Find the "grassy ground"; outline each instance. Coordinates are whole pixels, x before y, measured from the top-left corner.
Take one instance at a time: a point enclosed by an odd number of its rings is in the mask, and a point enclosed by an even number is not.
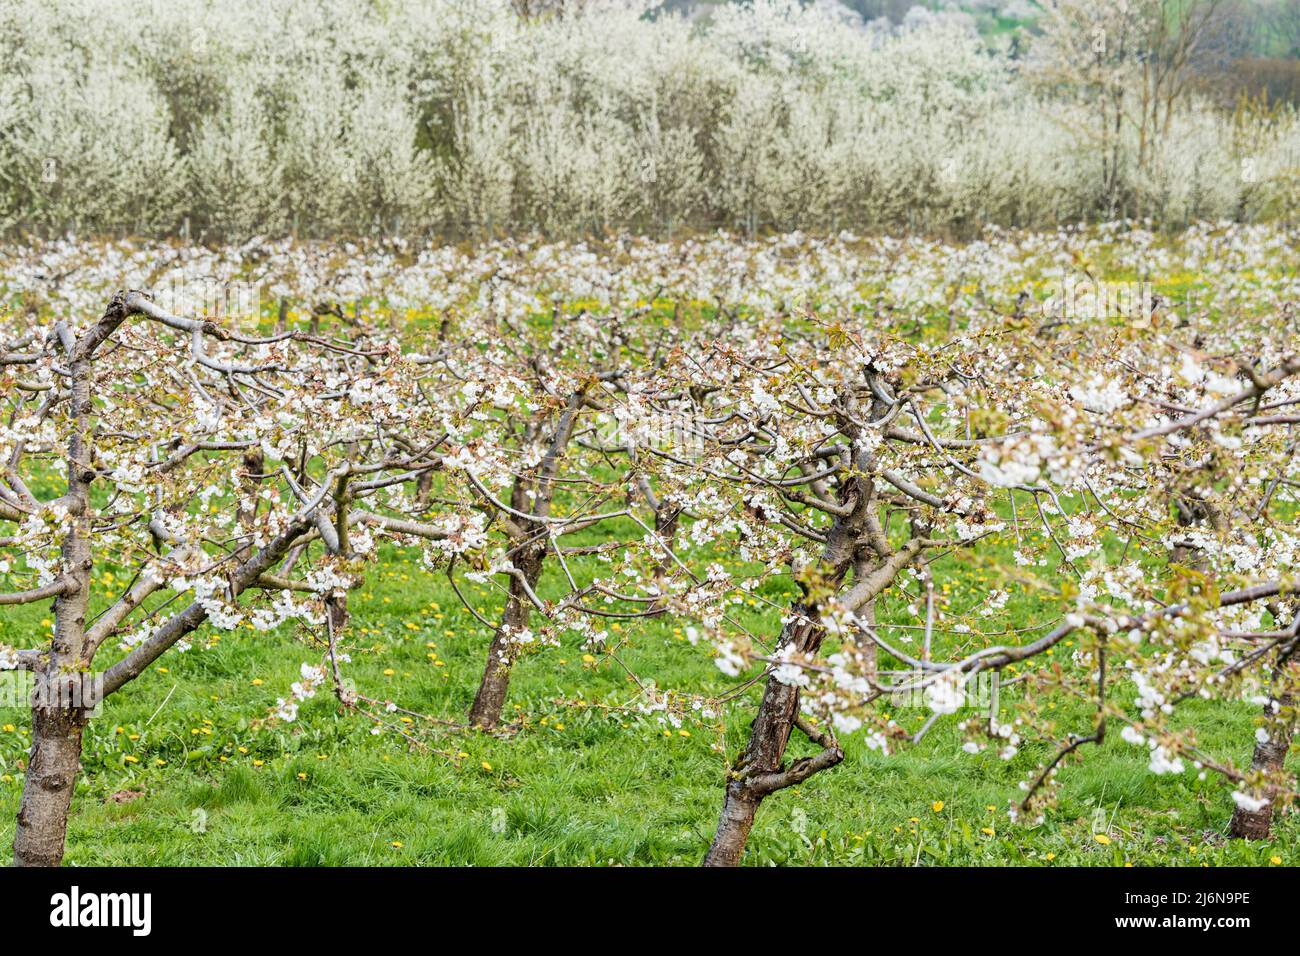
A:
[[[173,652],[108,702],[86,732],[84,767],[69,835],[67,862],[75,865],[695,864],[712,834],[727,757],[740,748],[756,691],[719,722],[666,727],[655,719],[590,705],[627,702],[636,691],[622,667],[608,656],[584,663],[580,648],[551,649],[521,662],[510,694],[520,728],[511,738],[432,729],[430,747],[452,755],[414,751],[397,734],[371,735],[366,719],[342,713],[327,692],[305,703],[297,723],[259,724],[296,677],[299,663],[321,657],[294,634],[266,635],[240,630],[182,654]],[[1062,771],[1063,797],[1039,827],[1013,826],[1004,811],[1021,781],[1048,749],[1029,745],[1011,762],[959,753],[951,717],[914,748],[886,758],[850,740],[845,763],[762,807],[746,863],[1123,865],[1295,863],[1298,828],[1284,820],[1272,845],[1227,843],[1220,837],[1231,807],[1225,787],[1215,779],[1157,777],[1147,772],[1143,751],[1114,739]],[[467,707],[479,677],[487,635],[457,604],[442,578],[429,577],[409,555],[391,550],[355,597],[354,676],[362,691],[420,712],[458,719]],[[720,692],[729,682],[671,621],[656,621],[629,632],[618,656],[639,674],[654,675],[659,684]],[[25,712],[0,709],[0,843],[10,843],[30,735]],[[1248,707],[1209,705],[1195,716],[1203,746],[1240,761],[1248,758],[1254,712]],[[46,610],[23,608],[0,616],[0,642],[48,628]],[[926,717],[920,709],[899,708],[895,718],[910,729]],[[774,627],[775,613],[752,610],[752,623]]]

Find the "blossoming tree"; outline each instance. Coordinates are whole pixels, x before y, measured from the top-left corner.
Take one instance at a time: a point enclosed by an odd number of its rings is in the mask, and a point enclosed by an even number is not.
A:
[[[103,699],[121,689],[172,647],[183,648],[202,624],[227,630],[245,621],[263,632],[290,618],[318,619],[321,602],[335,608],[349,583],[347,560],[373,546],[366,526],[385,527],[387,519],[348,507],[395,480],[431,466],[425,449],[403,452],[400,442],[410,402],[390,383],[404,380],[382,349],[363,352],[341,342],[286,332],[268,336],[247,335],[212,321],[173,316],[140,291],[115,294],[101,318],[80,328],[59,320],[43,336],[19,336],[3,357],[12,414],[3,432],[5,468],[0,517],[16,526],[4,540],[6,569],[30,580],[30,588],[0,594],[0,605],[53,600],[54,627],[42,647],[0,649],[0,666],[33,673],[33,742],[13,846],[17,864],[46,866],[60,862],[85,721]],[[98,578],[94,570],[108,564],[127,576],[124,590]],[[102,670],[95,663],[115,644],[122,652]],[[266,471],[248,474],[251,459]],[[309,685],[324,675],[310,668]],[[353,362],[372,367],[368,377]]]
[[[1234,834],[1268,829],[1246,818],[1294,792],[1281,766],[1294,718],[1291,661],[1300,622],[1291,594],[1295,539],[1270,516],[1270,500],[1293,466],[1285,431],[1295,416],[1262,412],[1293,405],[1300,360],[1286,335],[1251,354],[1210,360],[1185,333],[1150,313],[1133,313],[1127,330],[1083,320],[1057,335],[1016,315],[993,314],[950,336],[922,334],[917,342],[854,317],[804,328],[788,317],[708,329],[695,344],[701,359],[687,372],[710,396],[699,427],[709,450],[697,463],[701,484],[730,489],[712,516],[720,533],[733,532],[764,568],[738,586],[752,594],[760,581],[785,567],[798,588],[779,635],[738,637],[715,618],[720,668],[737,676],[748,662],[762,663],[765,687],[746,746],[729,773],[722,815],[706,864],[736,864],[761,802],[844,759],[836,734],[865,731],[881,751],[922,736],[934,720],[960,709],[977,676],[1048,658],[1068,639],[1081,645],[1065,668],[1056,659],[1025,676],[1023,700],[1013,720],[963,720],[967,750],[979,754],[991,743],[1008,760],[1032,731],[1061,744],[1011,811],[1017,817],[1049,801],[1057,766],[1085,743],[1102,741],[1108,721],[1124,723],[1124,740],[1150,747],[1152,772],[1183,772],[1185,757],[1236,782]],[[1004,609],[1010,589],[1036,594],[1040,636],[974,648],[957,641],[944,662],[932,658],[936,574],[968,574],[970,560],[992,569],[997,586],[981,613],[1016,632]],[[1255,696],[1266,707],[1252,770],[1242,771],[1209,757],[1172,718],[1178,703],[1193,698]],[[1046,702],[1063,693],[1094,702],[1096,720],[1086,733],[1059,728]],[[908,734],[879,707],[905,693],[921,694],[934,716],[918,733]],[[1165,559],[1174,544],[1206,554],[1204,572]],[[820,748],[811,756],[784,759],[795,729]],[[1185,523],[1189,500],[1219,520],[1204,530]],[[886,633],[907,627],[923,629],[920,654]],[[1137,687],[1136,715],[1113,700],[1120,680]],[[883,654],[911,673],[891,681],[877,664]],[[881,622],[881,611],[893,594],[910,603]],[[941,565],[939,556],[970,551],[967,564]],[[1010,534],[1017,545],[1008,555],[994,543]]]

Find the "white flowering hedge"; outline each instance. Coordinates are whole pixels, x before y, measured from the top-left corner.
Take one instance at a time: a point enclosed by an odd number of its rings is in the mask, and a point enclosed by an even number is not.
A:
[[[707,24],[643,16],[639,4],[593,3],[582,16],[520,21],[505,0],[267,1],[230,8],[200,0],[12,0],[0,10],[0,229],[177,234],[241,240],[253,235],[481,234],[522,228],[564,235],[631,226],[663,233],[682,226],[835,230],[909,226],[970,232],[980,224],[1042,225],[1136,212],[1178,226],[1200,218],[1285,216],[1295,208],[1300,126],[1290,112],[1239,123],[1192,98],[1180,107],[1137,166],[1138,132],[1124,123],[1119,147],[1099,147],[1091,86],[1044,92],[1022,76],[1023,61],[986,49],[970,28],[950,19],[913,18],[896,30],[849,25],[816,6],[774,0],[718,7]],[[1120,167],[1103,182],[1111,149]]]

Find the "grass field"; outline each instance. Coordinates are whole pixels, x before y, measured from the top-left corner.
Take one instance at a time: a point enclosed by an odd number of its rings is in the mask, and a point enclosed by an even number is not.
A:
[[[712,835],[726,762],[741,746],[754,694],[732,706],[723,722],[666,726],[651,716],[605,709],[634,699],[637,689],[618,662],[605,655],[585,663],[580,648],[553,648],[521,661],[511,691],[517,729],[508,738],[429,726],[427,751],[415,750],[397,734],[372,735],[367,719],[344,712],[325,691],[306,703],[295,724],[260,723],[306,662],[321,656],[292,633],[265,635],[239,630],[167,655],[146,675],[109,700],[89,726],[65,862],[72,865],[461,865],[694,864]],[[1280,820],[1273,844],[1228,843],[1221,837],[1232,805],[1220,780],[1151,775],[1143,751],[1114,738],[1062,772],[1062,798],[1040,826],[1013,825],[1005,812],[1018,784],[1049,749],[1032,743],[1011,761],[960,753],[953,717],[945,719],[916,746],[886,758],[849,738],[845,763],[764,804],[746,856],[747,864],[1041,865],[1294,864],[1298,831],[1292,819]],[[353,675],[363,692],[442,719],[461,719],[477,685],[488,634],[462,610],[443,578],[427,575],[414,556],[391,548],[354,597]],[[633,671],[670,685],[719,694],[730,685],[701,646],[693,647],[670,620],[658,620],[629,631],[617,656]],[[27,713],[0,709],[0,841],[10,842],[29,740]],[[1216,705],[1195,715],[1207,750],[1248,761],[1254,708]],[[0,616],[0,642],[49,628],[47,611],[25,607]],[[927,712],[901,707],[895,716],[906,728],[919,727]],[[775,631],[776,612],[754,609],[751,623]],[[1088,714],[1061,710],[1061,726],[1087,727]]]

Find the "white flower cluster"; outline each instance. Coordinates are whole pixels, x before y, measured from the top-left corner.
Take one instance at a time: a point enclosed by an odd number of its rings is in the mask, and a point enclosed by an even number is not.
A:
[[[963,675],[958,671],[953,669],[945,672],[927,686],[924,693],[926,703],[933,713],[942,715],[955,713],[965,704],[966,696]]]
[[[271,714],[274,718],[288,722],[296,721],[298,714],[299,704],[315,696],[319,687],[327,680],[327,670],[324,664],[312,665],[304,662],[300,667],[300,680],[291,683],[291,695],[289,699],[279,698]]]

